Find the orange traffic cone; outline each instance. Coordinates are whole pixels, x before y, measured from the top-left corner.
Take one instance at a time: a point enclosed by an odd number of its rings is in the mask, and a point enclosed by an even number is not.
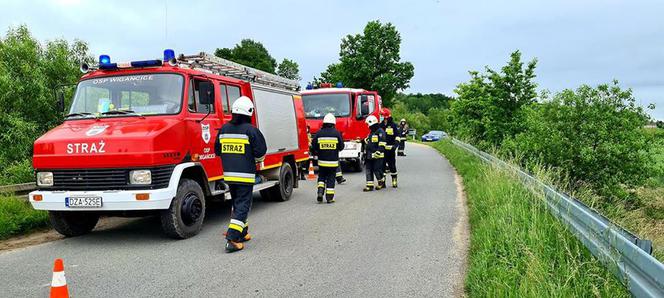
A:
[[[310,163],[308,175],[307,179],[310,180],[316,180],[316,176],[314,172],[314,170],[313,161],[310,161]]]
[[[58,258],[55,261],[53,272],[51,288],[50,295],[51,298],[68,298],[69,296],[68,290],[66,282],[64,269],[63,260]]]

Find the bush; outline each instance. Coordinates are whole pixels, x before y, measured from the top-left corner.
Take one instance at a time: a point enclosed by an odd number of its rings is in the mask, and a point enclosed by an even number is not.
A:
[[[9,165],[0,171],[0,185],[15,184],[23,183],[27,182],[34,181],[34,177],[32,165],[30,159],[24,159],[24,160],[7,164]]]
[[[565,90],[557,94],[553,98],[526,110],[526,122],[527,130],[503,142],[501,152],[522,154],[525,162],[541,163],[562,169],[575,183],[588,184],[602,195],[624,197],[628,194],[623,189],[641,185],[652,172],[652,160],[649,152],[652,146],[652,139],[645,135],[642,128],[647,122],[648,116],[637,104],[630,90],[622,90],[615,81],[612,85],[604,84],[594,88],[585,85],[575,90]]]

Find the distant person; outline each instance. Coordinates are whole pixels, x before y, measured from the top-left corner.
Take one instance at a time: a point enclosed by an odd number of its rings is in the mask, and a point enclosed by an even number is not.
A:
[[[365,158],[366,174],[366,185],[363,191],[373,191],[374,189],[379,190],[385,187],[384,166],[385,137],[385,133],[380,127],[378,120],[374,115],[369,115],[365,121],[371,130],[365,141],[365,152],[366,160]],[[376,179],[376,184],[374,184],[374,176]]]
[[[406,156],[404,152],[405,148],[405,145],[407,138],[409,127],[409,126],[405,119],[401,119],[399,125],[399,147],[397,152],[398,156]]]
[[[325,115],[322,128],[313,137],[311,149],[312,153],[318,156],[318,163],[319,169],[318,173],[317,200],[319,203],[323,203],[323,197],[325,197],[327,203],[334,203],[335,189],[335,179],[337,168],[339,168],[339,153],[344,147],[344,143],[340,133],[335,127],[336,123],[336,119],[333,114],[329,113]]]
[[[227,252],[234,252],[244,249],[244,242],[251,240],[251,236],[248,232],[247,218],[252,205],[253,193],[253,186],[256,180],[256,164],[263,161],[267,150],[266,141],[260,130],[251,124],[254,106],[251,100],[247,96],[242,96],[235,101],[232,106],[232,120],[222,127],[216,139],[215,146],[215,153],[221,157],[224,179],[228,185],[232,200],[231,218],[226,235],[227,242],[225,248]]]
[[[397,148],[400,144],[398,142],[399,134],[399,130],[398,126],[394,123],[391,112],[388,108],[382,108],[381,112],[381,116],[383,116],[383,122],[381,123],[381,127],[384,131],[386,136],[385,143],[386,141],[385,150],[385,157],[384,157],[386,168],[385,173],[389,172],[391,177],[391,183],[393,188],[397,188],[397,178],[396,155]]]

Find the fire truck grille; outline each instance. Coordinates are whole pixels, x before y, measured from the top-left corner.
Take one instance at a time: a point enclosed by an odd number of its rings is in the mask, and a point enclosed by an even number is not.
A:
[[[52,187],[41,187],[42,189],[59,190],[112,190],[135,189],[157,189],[167,187],[172,173],[175,166],[171,165],[164,166],[149,168],[136,168],[139,169],[147,169],[151,170],[152,185],[135,185],[129,184],[129,174],[132,169],[82,169],[60,170],[52,170],[53,174],[54,184]]]

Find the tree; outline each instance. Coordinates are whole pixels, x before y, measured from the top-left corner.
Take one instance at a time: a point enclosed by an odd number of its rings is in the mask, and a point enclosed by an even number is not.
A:
[[[299,65],[295,61],[284,58],[277,68],[277,74],[283,77],[299,81],[301,78],[299,74]]]
[[[277,62],[269,53],[262,43],[249,39],[244,39],[233,48],[217,48],[215,51],[215,55],[219,57],[233,61],[238,63],[274,74],[277,66]]]
[[[414,66],[409,62],[401,62],[400,53],[401,38],[399,33],[391,23],[382,24],[378,21],[370,21],[365,27],[362,34],[348,35],[342,39],[340,49],[340,63],[332,64],[321,75],[321,79],[332,83],[342,81],[344,85],[378,91],[382,98],[385,105],[390,106],[392,100],[398,91],[409,87],[409,83],[414,74]]]
[[[457,136],[477,141],[478,145],[485,149],[492,146],[499,146],[506,137],[512,137],[525,130],[523,109],[533,104],[537,96],[534,70],[538,60],[533,59],[525,65],[521,60],[521,54],[518,50],[510,54],[510,61],[498,72],[486,66],[486,73],[480,73],[476,71],[470,71],[471,78],[469,82],[459,84],[455,91],[459,97],[451,105],[452,127]]]

